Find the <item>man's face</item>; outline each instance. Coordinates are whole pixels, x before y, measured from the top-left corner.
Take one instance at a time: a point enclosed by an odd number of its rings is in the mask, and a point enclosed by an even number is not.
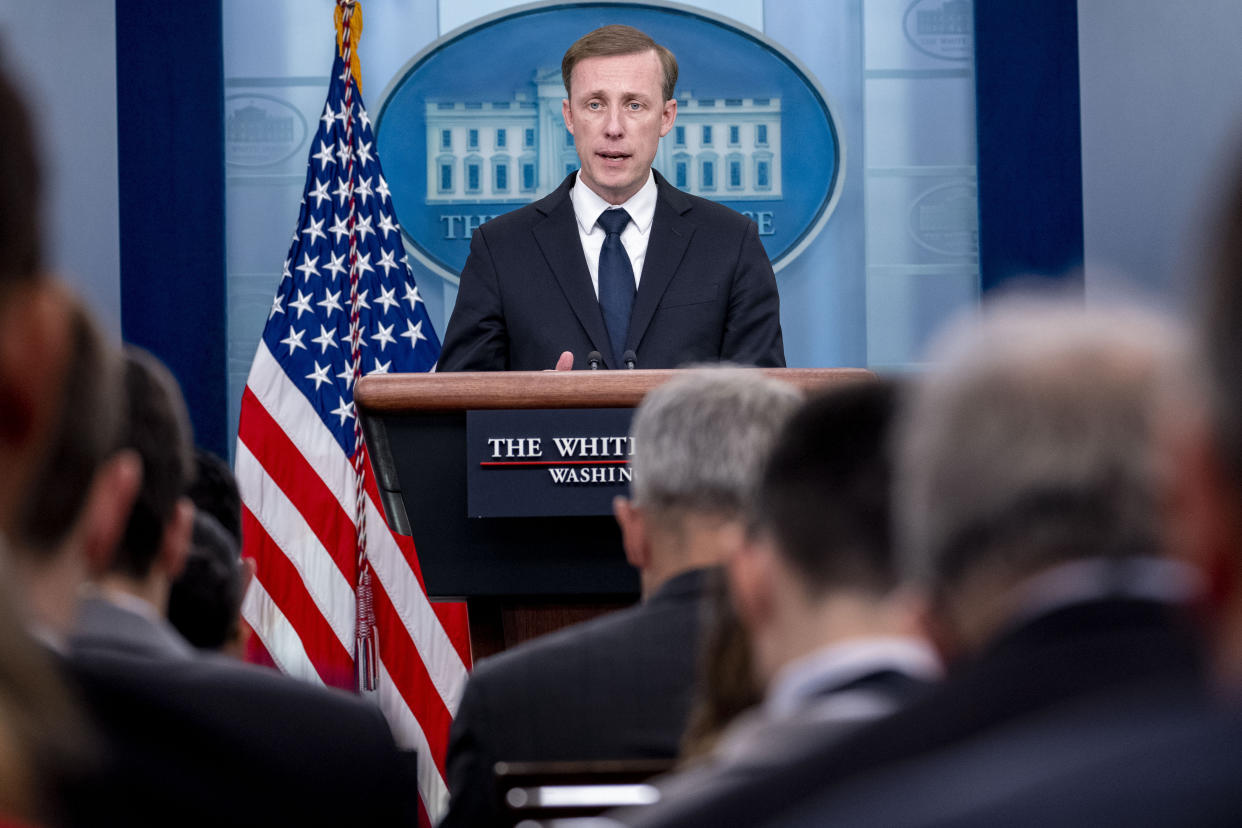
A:
[[[574,136],[576,149],[581,163],[580,180],[611,204],[620,204],[635,194],[646,181],[661,137],[671,129],[676,115],[676,100],[664,101],[662,89],[663,75],[657,53],[653,50],[635,54],[587,58],[577,64],[572,73],[570,98],[563,102],[563,114],[567,128]]]

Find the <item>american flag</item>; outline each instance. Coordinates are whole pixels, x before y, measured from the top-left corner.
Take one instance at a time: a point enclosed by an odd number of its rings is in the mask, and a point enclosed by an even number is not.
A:
[[[290,675],[326,685],[373,690],[401,746],[418,751],[418,784],[424,820],[435,823],[448,805],[443,766],[449,726],[465,682],[469,657],[464,610],[459,606],[429,603],[411,540],[388,530],[361,438],[352,396],[355,382],[362,374],[432,370],[441,347],[405,258],[400,232],[350,58],[350,4],[343,2],[344,24],[327,98],[311,148],[305,188],[295,232],[242,399],[235,466],[243,501],[244,555],[255,559],[257,570],[243,603],[243,615],[253,630],[250,659],[271,663]]]

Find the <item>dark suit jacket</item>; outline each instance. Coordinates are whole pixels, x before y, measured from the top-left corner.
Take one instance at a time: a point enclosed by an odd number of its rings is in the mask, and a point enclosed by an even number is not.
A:
[[[1150,706],[1125,711],[1124,717],[1107,710],[1102,720],[1056,723],[1051,757],[1026,750],[1016,758],[1026,763],[1027,774],[1015,781],[1013,772],[1004,776],[1005,785],[996,796],[966,800],[954,810],[937,813],[933,820],[920,813],[900,824],[921,828],[932,826],[979,828],[1002,825],[1019,828],[1121,826],[1129,828],[1232,828],[1242,823],[1242,718],[1237,711],[1187,710],[1185,706]],[[1076,732],[1068,728],[1083,724]]]
[[[483,826],[500,824],[501,816],[491,770],[497,761],[526,761],[675,758],[689,711],[695,668],[699,623],[699,604],[709,570],[695,570],[673,577],[644,603],[546,636],[479,662],[467,683],[450,735],[447,761],[450,807],[442,826]]]
[[[71,641],[71,672],[107,749],[107,769],[70,807],[72,824],[162,825],[280,825],[412,824],[417,819],[415,781],[408,777],[381,711],[357,697],[295,681],[273,671],[195,652],[170,626],[93,597],[85,602],[77,635]]]
[[[598,350],[607,368],[616,368],[603,318],[590,278],[569,192],[575,178],[572,173],[557,190],[543,199],[488,222],[475,232],[453,313],[446,329],[438,371],[539,370],[552,368],[563,351],[573,351],[575,368],[586,368],[588,352]],[[694,362],[730,361],[748,365],[783,366],[785,362],[775,278],[753,221],[726,207],[676,190],[657,173],[658,200],[626,345],[635,351],[639,368],[671,368]]]
[[[1168,605],[1144,600],[1108,599],[1067,606],[1037,618],[1005,634],[975,660],[917,702],[845,739],[808,749],[767,774],[738,785],[712,802],[681,810],[662,808],[661,820],[645,820],[640,810],[627,824],[646,826],[747,826],[781,823],[784,815],[837,786],[900,763],[931,756],[938,751],[1084,703],[1121,703],[1132,693],[1158,684],[1198,692],[1203,664],[1192,633]]]
[[[1089,700],[1070,709],[1059,709],[914,761],[900,763],[848,785],[833,787],[775,821],[783,828],[815,828],[822,825],[880,825],[890,828],[1020,828],[1120,826],[1124,827],[1237,826],[1242,822],[1242,721],[1206,707],[1203,699],[1170,692],[1164,687],[1148,692],[1137,688],[1134,697]]]
[[[928,690],[930,684],[924,677],[908,675],[903,665],[893,664],[850,679],[820,687],[812,698],[804,700],[802,708],[784,717],[766,716],[761,707],[742,714],[722,734],[716,754],[691,767],[658,780],[661,801],[641,808],[641,819],[659,823],[666,807],[674,813],[692,813],[700,802],[708,805],[737,786],[768,773],[810,747],[845,738],[874,719],[889,714]],[[627,818],[623,812],[619,817],[623,823]]]

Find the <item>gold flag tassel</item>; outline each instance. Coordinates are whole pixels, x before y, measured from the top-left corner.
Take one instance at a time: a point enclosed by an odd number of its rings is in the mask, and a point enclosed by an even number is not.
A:
[[[352,76],[360,93],[362,88],[358,50],[363,23],[361,6],[354,0],[339,0],[335,9],[335,22],[338,53],[345,57],[347,45],[345,34],[345,6],[352,6],[348,22],[349,33],[348,44],[350,48],[348,59]]]

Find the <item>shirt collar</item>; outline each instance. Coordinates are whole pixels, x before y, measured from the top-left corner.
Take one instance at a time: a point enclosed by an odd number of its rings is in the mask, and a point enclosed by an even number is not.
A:
[[[625,202],[617,206],[625,209],[629,214],[634,225],[644,236],[649,231],[654,218],[658,192],[653,172],[649,171],[647,180],[637,193]],[[570,194],[578,224],[584,233],[592,232],[600,215],[613,206],[587,186],[576,180]]]
[[[82,590],[85,596],[95,596],[119,608],[158,624],[164,620],[163,616],[155,605],[145,599],[133,594],[118,589],[89,584]]]
[[[851,681],[881,670],[895,670],[917,678],[934,679],[940,675],[939,661],[929,646],[921,640],[903,637],[876,636],[856,638],[822,648],[785,665],[772,680],[764,704],[771,715],[784,715],[796,709],[807,699],[828,688],[842,686]]]
[[[1087,558],[1056,565],[1024,581],[1012,590],[1010,601],[1014,611],[1009,623],[1014,625],[1074,604],[1113,598],[1157,601],[1175,605],[1190,603],[1202,593],[1203,584],[1196,570],[1182,562],[1166,558],[1137,556],[1117,559]]]

